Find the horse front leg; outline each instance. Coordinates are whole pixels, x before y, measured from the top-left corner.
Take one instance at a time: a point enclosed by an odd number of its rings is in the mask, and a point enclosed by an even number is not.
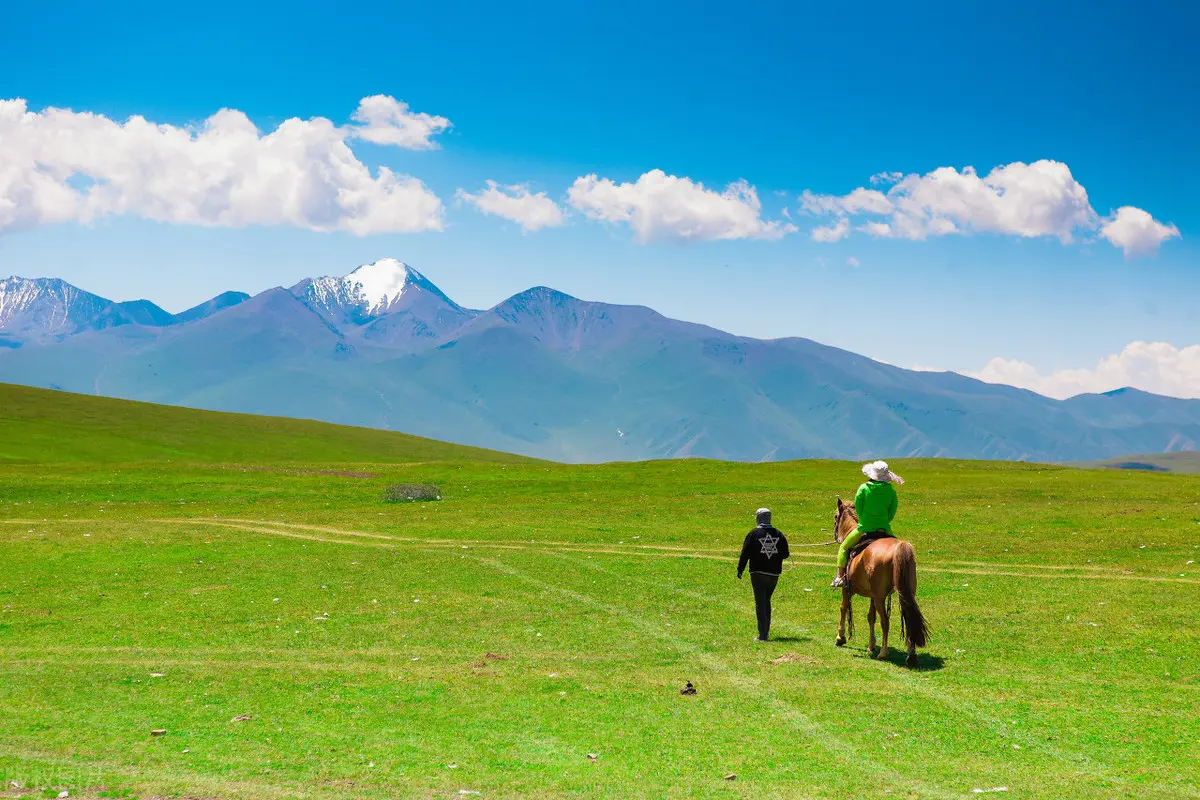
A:
[[[868,615],[869,629],[869,637],[868,654],[873,657],[876,644],[875,630],[875,626],[877,611],[877,605],[874,599],[872,599]]]
[[[835,645],[840,647],[846,644],[846,625],[847,619],[851,612],[851,601],[852,595],[848,586],[843,589],[843,595],[840,613],[838,635],[835,641]]]
[[[890,613],[885,599],[874,602],[880,608],[880,618],[882,637],[881,649],[878,657],[882,660],[886,660],[888,655],[888,637],[890,622]]]

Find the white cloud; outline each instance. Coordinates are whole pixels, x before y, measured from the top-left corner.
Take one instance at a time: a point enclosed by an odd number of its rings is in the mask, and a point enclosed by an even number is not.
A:
[[[1178,228],[1173,224],[1165,225],[1154,220],[1150,214],[1143,210],[1134,207],[1126,206],[1118,209],[1112,217],[1106,220],[1100,231],[1100,235],[1115,246],[1122,248],[1127,258],[1155,253],[1163,241],[1180,236]]]
[[[886,238],[892,236],[891,227],[888,223],[874,222],[866,222],[857,229],[872,236],[880,238]]]
[[[819,215],[842,214],[861,214],[865,213],[880,215],[891,213],[894,206],[885,194],[877,190],[859,187],[845,196],[817,195],[809,191],[803,192],[800,198],[803,210]]]
[[[1124,206],[1109,220],[1102,219],[1092,207],[1086,191],[1062,162],[1042,160],[1028,164],[1017,162],[997,167],[982,177],[971,166],[960,170],[948,166],[923,175],[887,173],[871,177],[872,184],[891,184],[886,193],[860,186],[844,196],[803,193],[800,199],[804,210],[821,216],[876,217],[856,227],[874,236],[920,240],[931,237],[985,233],[1031,238],[1053,237],[1070,244],[1080,232],[1089,235],[1098,231],[1103,238],[1124,249],[1127,257],[1154,252],[1162,241],[1180,235],[1177,227],[1156,222],[1146,211]]]
[[[893,184],[901,180],[904,176],[903,172],[894,171],[892,172],[882,172],[871,176],[869,180],[872,185],[888,185]]]
[[[844,217],[836,221],[834,225],[815,228],[811,233],[811,237],[815,241],[828,243],[840,241],[848,236],[850,232],[850,224],[848,219]]]
[[[531,194],[527,187],[520,185],[500,186],[494,181],[488,179],[487,188],[474,195],[461,189],[457,193],[458,198],[474,206],[484,213],[498,216],[517,223],[527,232],[533,232],[545,227],[556,227],[565,224],[565,217],[559,206],[544,193]]]
[[[431,138],[451,127],[451,122],[447,118],[428,114],[411,112],[407,103],[386,95],[375,95],[361,99],[358,107],[350,118],[361,125],[353,129],[354,136],[376,144],[397,146],[417,150],[435,149],[437,145]]]
[[[359,138],[411,147],[424,147],[441,117],[409,124],[403,115],[409,113],[390,98],[366,98],[354,116],[365,125],[337,126],[327,118],[289,119],[268,133],[261,133],[243,113],[225,108],[194,127],[157,124],[137,115],[120,124],[102,115],[52,108],[30,113],[24,100],[0,101],[0,231],[71,221],[88,222],[109,215],[127,214],[161,222],[209,226],[288,225],[320,231],[347,231],[358,234],[439,230],[443,227],[443,204],[420,180],[380,167],[374,173],[352,153],[346,141]]]
[[[687,178],[670,175],[656,169],[642,175],[636,182],[619,184],[609,179],[600,179],[594,174],[578,178],[567,192],[570,205],[592,219],[629,225],[640,242],[668,239],[695,241],[743,239],[777,239],[797,229],[789,223],[762,220],[761,203],[753,186],[744,181],[732,183],[719,193]]]
[[[855,268],[861,266],[861,262],[855,257],[851,256],[846,259],[846,265]]]
[[[1028,389],[1050,397],[1061,399],[1084,393],[1098,393],[1126,387],[1132,387],[1157,394],[1185,398],[1200,398],[1200,345],[1179,348],[1166,343],[1133,342],[1117,354],[1102,358],[1094,368],[1060,369],[1042,376],[1033,365],[1017,360],[994,358],[979,372],[963,374],[991,383],[1006,384]]]

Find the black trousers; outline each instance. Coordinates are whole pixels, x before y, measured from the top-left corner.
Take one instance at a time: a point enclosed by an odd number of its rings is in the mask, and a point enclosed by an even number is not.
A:
[[[750,577],[755,599],[756,613],[759,638],[764,639],[768,638],[771,621],[771,597],[776,587],[779,576],[751,572]]]

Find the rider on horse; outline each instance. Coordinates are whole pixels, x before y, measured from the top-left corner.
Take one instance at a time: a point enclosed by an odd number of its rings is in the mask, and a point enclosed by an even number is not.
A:
[[[876,461],[863,465],[862,470],[869,480],[860,486],[855,496],[854,507],[860,523],[841,543],[837,559],[838,573],[831,586],[840,588],[845,583],[848,555],[865,533],[881,531],[891,534],[891,523],[897,511],[898,497],[893,484],[904,484],[904,479],[891,472],[885,461]]]

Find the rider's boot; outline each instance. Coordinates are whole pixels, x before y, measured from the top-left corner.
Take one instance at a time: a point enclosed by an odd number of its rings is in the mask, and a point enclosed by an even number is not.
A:
[[[846,574],[846,567],[839,567],[836,577],[830,586],[833,588],[841,587],[845,584]]]

